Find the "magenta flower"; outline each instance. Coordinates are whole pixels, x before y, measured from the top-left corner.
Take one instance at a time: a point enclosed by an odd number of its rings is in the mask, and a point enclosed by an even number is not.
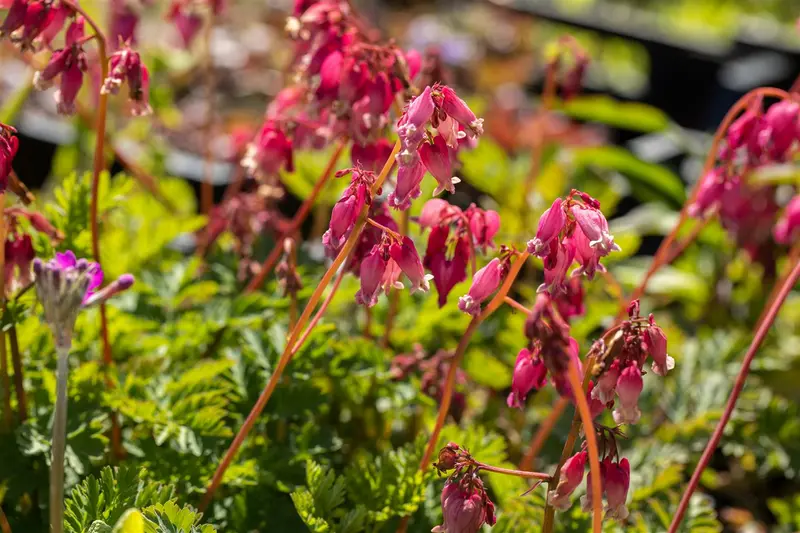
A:
[[[121,44],[126,43],[132,45],[136,43],[136,30],[139,25],[141,5],[150,0],[111,0],[110,13],[111,18],[109,28],[109,45],[112,50],[116,50]]]
[[[475,273],[472,284],[467,295],[460,297],[458,305],[459,309],[464,312],[471,315],[476,316],[480,313],[480,307],[481,303],[497,290],[501,282],[507,271],[506,265],[499,258],[494,258],[485,266]]]
[[[652,321],[651,324],[645,329],[644,340],[648,354],[653,358],[652,369],[655,374],[662,376],[666,376],[667,372],[675,367],[675,360],[667,354],[667,337],[663,330]]]
[[[455,189],[454,185],[460,182],[459,178],[453,176],[453,163],[451,151],[442,136],[437,136],[433,139],[433,143],[422,142],[419,148],[419,156],[428,171],[437,180],[438,184],[432,195],[435,196],[446,190],[450,193],[454,193]]]
[[[389,248],[389,254],[412,284],[410,289],[412,294],[418,291],[426,292],[430,290],[429,281],[432,277],[430,274],[426,275],[421,261],[413,242],[408,236],[404,236],[401,243],[393,243]]]
[[[795,195],[788,203],[783,214],[774,226],[773,235],[776,241],[781,244],[791,244],[797,238],[800,227],[800,195]]]
[[[82,308],[105,300],[116,294],[129,288],[134,282],[133,276],[128,274],[121,276],[102,290],[98,290],[103,281],[103,273],[98,264],[84,259],[77,259],[73,252],[57,253],[55,258],[46,262],[34,258],[33,265],[37,294],[43,306],[46,321],[54,331],[58,343],[70,336],[78,313]]]
[[[419,96],[414,97],[408,105],[404,113],[398,121],[397,130],[398,134],[404,147],[398,155],[398,161],[410,162],[414,157],[417,150],[424,137],[425,131],[425,126],[431,119],[435,110],[435,105],[432,96],[432,88],[428,85]]]
[[[0,123],[0,193],[6,190],[9,176],[12,171],[12,162],[18,150],[19,142],[16,136],[16,131],[13,127]]]
[[[464,213],[468,220],[470,232],[475,246],[485,252],[487,248],[493,248],[494,244],[493,239],[499,230],[501,221],[498,212],[491,210],[483,210],[472,204]]]
[[[460,208],[451,204],[445,200],[437,198],[433,198],[425,203],[418,219],[420,226],[424,228],[438,226],[446,224],[458,218],[462,213]]]
[[[601,465],[601,471],[603,475],[603,488],[606,496],[607,504],[606,508],[607,512],[607,516],[616,520],[625,520],[629,514],[626,504],[627,496],[630,484],[630,464],[626,457],[616,463],[612,462],[608,456]]]
[[[377,302],[377,298],[384,282],[384,276],[387,266],[388,259],[380,246],[375,246],[367,257],[362,260],[360,268],[360,274],[361,288],[356,294],[356,302],[367,307],[373,307]]]
[[[35,73],[34,78],[34,86],[39,90],[44,90],[52,85],[56,76],[60,76],[60,87],[55,96],[59,113],[67,115],[74,114],[75,108],[74,101],[82,85],[83,73],[88,68],[86,55],[81,46],[81,42],[85,33],[84,27],[85,23],[83,17],[77,17],[68,28],[65,34],[65,47],[54,52],[44,69]]]
[[[619,406],[612,412],[614,420],[618,424],[634,424],[638,422],[641,415],[641,412],[638,406],[638,400],[643,388],[643,383],[641,371],[636,361],[633,361],[621,371],[616,386],[616,392],[619,399]]]
[[[596,419],[606,408],[607,404],[594,397],[592,393],[594,389],[595,385],[593,381],[589,381],[589,385],[587,391],[586,398],[590,408],[592,419]]]
[[[694,202],[688,207],[688,213],[694,217],[699,217],[705,214],[711,208],[719,203],[725,191],[725,171],[721,168],[717,167],[710,171],[701,178],[697,195]]]
[[[168,12],[167,18],[174,24],[181,38],[182,43],[185,48],[189,48],[198,33],[202,27],[203,19],[197,8],[191,5],[191,0],[173,0]]]
[[[13,0],[8,8],[8,12],[0,29],[0,38],[11,34],[21,27],[25,24],[28,5],[28,0]]]
[[[551,246],[549,255],[544,258],[544,282],[537,288],[537,292],[548,292],[551,296],[566,293],[566,289],[565,282],[567,270],[572,263],[575,255],[575,249],[568,241],[565,245],[557,242],[555,246]]]
[[[752,108],[747,110],[731,124],[726,133],[727,146],[731,151],[735,151],[742,147],[746,146],[753,141],[750,140],[758,133],[761,120],[760,115]]]
[[[532,254],[544,258],[550,253],[550,244],[557,239],[564,228],[567,220],[566,215],[562,207],[562,202],[561,198],[557,198],[550,207],[542,215],[539,220],[536,236],[532,240],[528,241],[527,247],[527,251]]]
[[[466,279],[467,267],[470,257],[470,244],[466,235],[459,235],[457,231],[450,239],[450,226],[438,226],[433,228],[430,234],[423,264],[433,275],[433,280],[438,292],[438,303],[441,308],[446,303],[449,293],[455,285]]]
[[[483,134],[483,119],[478,119],[463,100],[458,97],[452,89],[446,86],[441,86],[440,90],[441,94],[441,102],[439,106],[444,112],[466,128],[468,128],[472,136],[479,136]]]
[[[292,142],[276,120],[267,119],[264,123],[256,138],[249,144],[245,155],[241,163],[248,171],[257,176],[276,176],[282,167],[288,172],[294,171],[293,160],[293,147]]]
[[[32,240],[30,235],[26,234],[15,234],[13,240],[7,237],[4,244],[5,254],[5,260],[4,271],[6,298],[9,298],[19,290],[28,286],[33,282],[31,266],[35,256]]]
[[[396,184],[395,190],[389,195],[388,200],[389,205],[400,210],[406,210],[411,204],[411,200],[418,198],[421,193],[420,185],[425,173],[425,167],[419,157],[415,155],[413,159],[407,163],[400,162],[398,155],[398,166]]]
[[[592,391],[592,398],[594,398],[605,404],[609,402],[613,401],[616,390],[617,382],[620,376],[620,365],[618,360],[614,360],[606,371],[598,378],[595,386]]]
[[[512,379],[512,390],[507,399],[507,406],[513,408],[523,408],[525,400],[530,391],[542,388],[546,383],[547,370],[543,362],[539,357],[534,355],[530,350],[523,348],[518,354],[515,364]]]
[[[566,293],[557,294],[554,300],[557,309],[562,318],[567,321],[574,317],[582,316],[585,314],[584,295],[584,291],[581,278],[573,276],[565,283]]]
[[[571,212],[575,219],[579,228],[588,239],[590,247],[596,250],[596,254],[600,257],[606,256],[612,251],[619,251],[620,247],[613,242],[613,236],[610,235],[607,221],[605,217],[599,209],[572,205]]]
[[[783,161],[790,148],[797,137],[798,119],[800,112],[800,104],[790,100],[782,100],[769,107],[764,115],[762,122],[763,129],[759,133],[759,143],[764,146],[770,158],[774,161]]]
[[[333,209],[329,229],[323,236],[323,245],[332,253],[337,252],[344,243],[353,227],[363,207],[372,201],[370,190],[375,178],[374,173],[356,168],[337,172],[337,178],[351,172],[351,183],[343,192],[341,197]]]
[[[571,505],[570,496],[581,483],[583,480],[585,468],[588,457],[587,451],[580,451],[566,460],[562,468],[559,482],[556,488],[548,492],[548,500],[550,504],[557,509],[562,510],[567,510]]]

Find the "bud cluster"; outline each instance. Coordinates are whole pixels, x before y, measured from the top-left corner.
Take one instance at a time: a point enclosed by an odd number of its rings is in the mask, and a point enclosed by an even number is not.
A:
[[[434,466],[440,474],[450,470],[455,470],[447,479],[441,495],[441,501],[443,516],[443,524],[433,528],[432,531],[438,533],[477,533],[485,525],[493,526],[496,522],[495,506],[489,498],[482,480],[479,476],[480,466],[474,462],[468,451],[451,442],[440,451],[438,461]]]

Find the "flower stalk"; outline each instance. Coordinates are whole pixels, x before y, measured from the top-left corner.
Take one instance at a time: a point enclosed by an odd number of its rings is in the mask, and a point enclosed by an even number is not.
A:
[[[27,398],[24,386],[24,378],[23,369],[15,324],[12,323],[8,331],[9,341],[12,363],[14,371],[14,379],[17,398],[19,417],[19,422],[22,423],[27,420]]]
[[[362,209],[358,219],[336,258],[326,272],[315,290],[287,340],[286,346],[265,388],[232,442],[216,471],[199,506],[201,512],[207,508],[221,481],[223,476],[245,439],[268,402],[278,382],[291,358],[293,348],[300,349],[293,346],[297,340],[329,283],[354,248],[367,221],[369,205],[365,205]],[[397,142],[383,167],[372,188],[371,192],[373,196],[381,187],[394,163],[395,155],[400,151],[400,143]]]
[[[67,404],[67,393],[69,354],[71,345],[70,333],[59,331],[56,335],[57,369],[56,382],[56,401],[54,414],[50,482],[50,517],[51,533],[63,533],[64,519],[64,468],[66,440]]]
[[[794,261],[790,273],[783,282],[774,300],[770,303],[763,320],[760,324],[746,353],[730,394],[723,413],[692,475],[688,485],[681,498],[680,503],[667,533],[676,533],[687,510],[692,495],[698,486],[701,476],[711,459],[722,437],[725,428],[731,417],[736,404],[745,384],[751,364],[775,319],[782,305],[800,278],[800,261]]]

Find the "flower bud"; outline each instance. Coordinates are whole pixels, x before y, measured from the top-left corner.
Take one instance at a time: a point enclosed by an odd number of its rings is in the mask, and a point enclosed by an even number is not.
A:
[[[441,473],[451,470],[455,467],[460,455],[461,448],[457,443],[450,442],[438,452],[438,459],[434,466]]]
[[[559,235],[566,223],[566,216],[562,207],[562,199],[558,197],[546,211],[542,215],[539,220],[536,236],[532,240],[528,241],[527,247],[527,251],[532,254],[544,258],[550,253],[550,245]]]
[[[411,162],[407,163],[400,162],[398,166],[396,184],[395,190],[389,195],[388,199],[389,205],[400,210],[405,210],[409,208],[411,204],[411,200],[418,198],[421,193],[420,186],[425,173],[425,167],[419,158],[415,154]]]
[[[652,369],[655,374],[662,376],[666,376],[667,372],[676,366],[674,359],[667,354],[667,338],[663,330],[655,324],[652,324],[645,329],[644,336],[644,341],[649,355],[653,358]]]
[[[477,533],[485,523],[493,524],[495,519],[494,514],[494,506],[486,494],[480,479],[476,478],[469,487],[462,487],[460,482],[452,482],[445,485],[441,497],[444,525],[433,527],[432,532],[437,533]]]
[[[556,489],[548,492],[548,502],[554,507],[562,511],[568,509],[571,505],[570,496],[583,480],[585,467],[589,454],[585,451],[581,451],[567,459],[562,467],[559,482]]]
[[[360,271],[361,288],[356,294],[356,302],[367,307],[373,307],[377,302],[377,298],[381,288],[383,279],[387,266],[387,260],[384,256],[383,250],[376,245],[367,257],[361,262]]]
[[[604,461],[605,466],[602,470],[604,477],[603,485],[607,503],[607,516],[617,520],[625,520],[628,516],[629,512],[626,506],[626,501],[630,483],[630,465],[628,459],[624,458],[617,463],[612,463],[608,457]]]
[[[498,289],[506,270],[502,262],[498,258],[494,258],[491,262],[475,273],[472,284],[467,295],[460,297],[458,306],[460,310],[471,315],[476,316],[480,313],[480,304]]]

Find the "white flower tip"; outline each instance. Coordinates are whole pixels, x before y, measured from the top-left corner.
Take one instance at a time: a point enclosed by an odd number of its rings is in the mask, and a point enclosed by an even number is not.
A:
[[[461,183],[462,180],[460,178],[456,177],[452,177],[451,179],[451,183],[454,185],[460,183]]]
[[[405,288],[405,285],[400,281],[396,281],[391,285],[396,289],[401,290]]]

